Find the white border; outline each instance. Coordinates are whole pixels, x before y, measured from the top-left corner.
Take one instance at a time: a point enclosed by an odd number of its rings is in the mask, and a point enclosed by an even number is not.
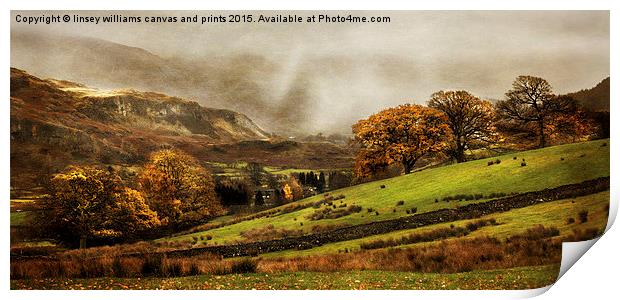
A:
[[[10,44],[10,10],[41,10],[56,9],[93,10],[234,10],[389,10],[401,9],[432,10],[611,10],[611,53],[619,53],[618,40],[618,1],[593,0],[583,1],[524,0],[516,1],[470,0],[466,1],[458,0],[407,2],[385,0],[379,1],[360,0],[354,1],[340,1],[318,0],[304,2],[268,0],[263,1],[241,0],[194,2],[180,0],[172,1],[136,0],[132,1],[112,0],[97,2],[79,0],[33,1],[22,0],[17,2],[2,3],[2,17],[0,43],[5,66],[0,86],[5,99],[0,106],[4,117],[0,121],[0,125],[5,135],[1,144],[3,164],[0,191],[4,197],[4,211],[9,212],[9,190],[10,138],[9,134],[10,118],[9,84]],[[426,298],[493,299],[519,298],[538,295],[548,289],[521,291],[309,291],[281,291],[277,292],[261,291],[131,291],[127,292],[95,291],[82,292],[64,291],[9,291],[9,262],[8,251],[4,251],[2,255],[4,270],[0,284],[3,292],[11,299],[31,299],[35,298],[58,299],[122,299],[151,297],[157,299],[200,297],[216,297],[220,299],[236,299],[252,297],[275,299],[312,299],[318,297],[327,297],[339,299],[401,297],[422,296]],[[611,295],[617,293],[616,284],[620,266],[617,250],[620,243],[620,232],[616,226],[610,229],[590,251],[543,297],[549,299],[582,299],[598,295]],[[611,55],[611,82],[612,86],[611,109],[613,116],[617,113],[618,83],[617,79],[618,61],[616,55]],[[618,189],[617,173],[619,160],[612,154],[611,158],[612,200],[610,212],[617,213]],[[5,234],[2,239],[2,248],[8,250],[10,242],[8,234],[9,219],[6,213],[0,214]],[[618,141],[618,120],[611,119],[612,141]],[[611,153],[619,153],[616,144],[611,142]]]

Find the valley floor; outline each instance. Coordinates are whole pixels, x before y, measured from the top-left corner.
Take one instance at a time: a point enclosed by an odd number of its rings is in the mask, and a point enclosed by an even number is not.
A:
[[[174,289],[178,290],[185,289],[196,290],[205,289],[224,290],[249,289],[272,290],[307,289],[347,289],[362,290],[385,289],[418,290],[449,289],[466,289],[470,290],[485,289],[502,289],[511,290],[540,288],[555,283],[559,270],[559,264],[552,265],[490,270],[484,270],[450,274],[377,271],[370,270],[360,271],[328,272],[262,273],[220,275],[208,275],[168,278],[111,278],[77,279],[58,278],[23,280],[11,280],[11,289],[70,289],[74,290],[137,289]]]

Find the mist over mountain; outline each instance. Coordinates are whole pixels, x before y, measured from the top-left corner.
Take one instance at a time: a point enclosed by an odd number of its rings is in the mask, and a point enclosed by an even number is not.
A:
[[[12,167],[17,177],[41,173],[47,168],[50,172],[70,164],[84,162],[110,164],[131,164],[145,159],[150,152],[167,146],[171,147],[186,148],[190,145],[204,153],[208,145],[239,142],[249,140],[265,140],[269,135],[244,115],[228,110],[205,108],[194,102],[158,93],[129,90],[97,90],[74,82],[53,79],[43,80],[22,70],[11,68],[11,151]]]
[[[11,31],[11,65],[41,77],[61,78],[81,82],[96,88],[132,88],[160,92],[194,100],[204,106],[231,109],[245,114],[267,131],[284,135],[350,133],[352,123],[386,107],[406,103],[425,103],[431,94],[439,90],[465,89],[482,98],[501,99],[515,77],[526,74],[547,78],[556,93],[568,93],[591,86],[609,74],[609,20],[606,12],[473,12],[381,12],[392,17],[391,24],[340,24],[324,25],[302,24],[212,24],[208,26],[172,24],[108,24],[90,25],[53,24],[41,28],[13,23]],[[122,12],[126,15],[160,14],[181,15],[185,12],[136,12]],[[356,12],[367,16],[373,12]]]

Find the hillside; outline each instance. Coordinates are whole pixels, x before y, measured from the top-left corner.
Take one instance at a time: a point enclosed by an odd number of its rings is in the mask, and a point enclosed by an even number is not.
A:
[[[29,170],[40,171],[52,171],[69,163],[87,162],[131,164],[141,160],[151,151],[167,145],[174,146],[232,143],[247,140],[268,139],[268,134],[244,115],[229,110],[205,108],[194,102],[157,93],[122,90],[105,91],[89,88],[78,83],[56,80],[45,80],[32,76],[22,70],[11,68],[11,157],[13,174],[21,175]]]
[[[203,162],[216,162],[233,163],[241,161],[258,162],[268,166],[291,168],[343,168],[352,166],[352,152],[329,142],[297,142],[273,138],[246,116],[231,110],[206,108],[195,102],[158,93],[132,90],[101,90],[88,87],[82,84],[63,80],[43,79],[33,76],[22,70],[11,68],[11,154],[12,186],[26,188],[38,185],[41,175],[48,175],[61,169],[67,165],[84,163],[101,164],[134,165],[143,162],[150,152],[165,147],[179,148]]]
[[[354,186],[331,192],[332,195],[341,195],[345,198],[332,201],[335,206],[361,206],[361,211],[333,219],[327,218],[313,221],[310,217],[315,213],[326,208],[322,205],[310,205],[302,207],[304,203],[315,203],[324,199],[325,195],[319,195],[292,203],[272,210],[271,214],[264,212],[260,215],[246,217],[248,220],[212,229],[164,239],[161,241],[191,241],[193,237],[209,236],[213,239],[203,245],[249,242],[242,233],[273,226],[272,231],[285,230],[307,234],[314,231],[314,227],[347,226],[394,219],[410,215],[410,210],[416,207],[416,213],[430,212],[446,208],[456,208],[468,204],[488,201],[503,195],[541,190],[585,181],[601,177],[609,176],[609,152],[608,139],[588,142],[564,145],[506,155],[495,158],[501,160],[499,164],[488,165],[488,159],[479,160],[426,170],[384,180]],[[469,195],[483,195],[476,200],[465,199]],[[527,166],[520,166],[524,158]],[[457,198],[448,201],[448,197]],[[397,203],[403,201],[402,206]]]
[[[597,112],[600,111],[610,111],[610,77],[607,77],[599,83],[593,88],[581,90],[567,95],[571,96],[581,103],[586,109]]]

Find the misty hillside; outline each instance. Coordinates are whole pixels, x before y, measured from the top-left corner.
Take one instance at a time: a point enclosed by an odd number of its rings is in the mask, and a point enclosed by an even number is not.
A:
[[[141,92],[133,90],[98,90],[70,81],[38,78],[22,70],[11,68],[11,174],[12,186],[29,186],[41,184],[35,181],[60,170],[70,164],[115,164],[129,166],[141,164],[151,152],[168,146],[183,150],[201,161],[236,162],[241,158],[273,166],[291,166],[321,168],[334,167],[350,167],[352,159],[349,151],[331,143],[319,142],[302,143],[291,141],[270,140],[270,136],[245,115],[230,110],[206,108],[195,102],[152,92]]]
[[[246,114],[267,130],[288,134],[293,133],[307,112],[291,109],[306,102],[304,91],[294,87],[289,91],[283,91],[285,100],[275,101],[266,95],[269,91],[265,80],[272,80],[270,73],[278,67],[259,56],[240,54],[197,61],[187,60],[181,57],[165,59],[143,49],[124,45],[94,38],[45,35],[33,33],[13,32],[11,36],[12,55],[11,60],[12,66],[26,70],[40,77],[53,78],[61,78],[72,81],[78,81],[89,86],[108,89],[116,89],[129,88],[154,91],[196,99],[204,106],[231,109]]]
[[[599,83],[595,87],[588,89],[584,89],[577,92],[568,94],[568,95],[573,97],[583,105],[587,109],[591,111],[610,111],[610,77],[607,77]]]
[[[151,92],[140,92],[133,90],[119,90],[105,91],[92,89],[80,84],[61,80],[43,80],[18,69],[11,68],[11,146],[12,166],[41,169],[41,161],[49,160],[50,168],[54,165],[85,161],[107,163],[130,163],[142,159],[150,151],[166,145],[175,146],[182,144],[210,145],[269,138],[265,132],[244,115],[228,110],[205,108],[194,102]]]

